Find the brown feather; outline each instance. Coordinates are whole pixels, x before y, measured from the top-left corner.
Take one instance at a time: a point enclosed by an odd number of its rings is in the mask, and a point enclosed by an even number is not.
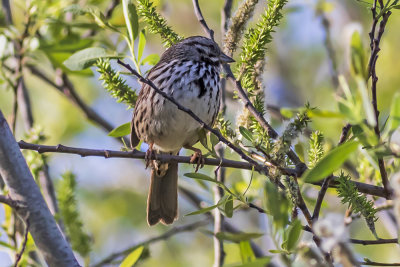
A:
[[[151,182],[148,196],[147,207],[147,221],[150,226],[154,225],[160,222],[166,225],[172,224],[178,215],[177,189],[178,187],[177,183],[178,181],[178,163],[170,163],[168,169],[163,176],[157,175],[157,171],[152,168],[151,175]]]

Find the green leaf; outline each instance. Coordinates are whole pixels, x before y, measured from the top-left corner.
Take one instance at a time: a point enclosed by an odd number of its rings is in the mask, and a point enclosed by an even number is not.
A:
[[[211,178],[211,177],[201,173],[186,173],[183,175],[189,178],[198,179],[208,181],[215,183],[220,184],[220,182],[213,178]]]
[[[281,108],[280,111],[281,115],[286,118],[292,118],[294,116],[295,112],[294,113],[293,109],[285,108]]]
[[[306,171],[303,177],[304,181],[309,183],[316,182],[322,179],[331,174],[335,171],[347,160],[351,153],[355,151],[359,144],[357,141],[349,141],[335,148],[328,153],[319,161],[317,163],[313,169]]]
[[[242,262],[243,263],[248,263],[254,261],[256,258],[254,253],[252,249],[249,241],[242,241],[240,242],[239,243],[240,254]]]
[[[137,262],[141,255],[143,251],[144,247],[142,246],[140,246],[133,251],[124,259],[120,265],[120,267],[131,267]]]
[[[363,107],[365,112],[368,124],[373,127],[377,124],[375,116],[372,105],[369,99],[366,84],[362,77],[361,76],[357,76],[356,79],[358,87],[358,89],[361,95]]]
[[[283,229],[287,225],[288,221],[288,216],[290,211],[290,207],[289,202],[284,193],[279,191],[276,186],[276,185],[269,181],[267,181],[265,185],[265,197],[267,209],[273,220],[274,224],[277,229]]]
[[[46,53],[53,52],[75,52],[75,51],[84,49],[90,46],[93,42],[93,40],[87,39],[78,39],[74,37],[68,37],[62,40],[57,40],[56,42],[52,43],[46,43],[41,40],[40,43],[40,49],[46,52]]]
[[[360,35],[359,31],[354,31],[351,38],[351,45],[350,43],[351,49],[351,68],[354,74],[362,76],[364,78],[366,78],[367,74],[366,65],[366,59],[365,52],[362,41]]]
[[[292,222],[292,223],[288,228],[287,232],[288,231],[286,243],[286,248],[288,251],[292,251],[297,245],[301,234],[302,228],[301,221],[297,219]]]
[[[109,132],[108,136],[114,137],[119,138],[117,137],[122,137],[130,134],[131,128],[131,123],[126,123],[117,127],[110,132]]]
[[[234,233],[224,232],[220,232],[216,234],[216,237],[220,240],[225,240],[233,242],[238,243],[242,241],[248,241],[255,238],[258,238],[264,235],[263,233]]]
[[[82,70],[94,65],[99,58],[121,58],[121,56],[118,56],[114,54],[108,54],[104,48],[96,47],[90,47],[92,48],[87,48],[79,51],[75,53],[66,60],[65,60],[63,64],[68,68],[71,70],[76,71]]]
[[[201,209],[197,211],[189,213],[184,216],[189,216],[201,214],[209,212],[214,209],[220,206],[225,204],[229,197],[229,195],[224,195],[218,202],[218,203],[212,206]]]
[[[145,31],[143,30],[139,32],[141,33],[139,35],[138,52],[138,56],[137,60],[140,62],[146,43]]]
[[[233,214],[233,196],[231,195],[230,194],[225,204],[224,211],[225,211],[225,215],[229,218],[232,218]]]
[[[214,149],[216,145],[220,142],[218,137],[212,133],[210,133],[210,140],[212,148],[213,149]]]
[[[186,214],[185,216],[188,216],[197,215],[209,212],[214,209],[221,205],[222,204],[215,204],[215,205],[201,209],[197,211]]]
[[[394,96],[392,101],[390,115],[388,123],[388,132],[391,132],[397,129],[400,125],[400,93],[396,93]]]
[[[336,112],[326,110],[314,109],[310,109],[307,111],[307,115],[311,118],[317,117],[322,118],[342,118],[344,117],[343,114]]]
[[[155,65],[159,62],[160,58],[158,54],[152,54],[148,55],[145,59],[142,60],[144,61],[141,61],[141,65],[143,65],[147,63],[147,64],[151,65]]]
[[[283,253],[285,252],[281,250],[269,250],[270,253],[278,254]]]
[[[134,40],[135,40],[138,34],[138,17],[136,9],[136,7],[131,0],[123,0],[123,12],[129,37],[132,47],[133,47]]]
[[[201,128],[198,132],[199,140],[200,142],[203,146],[205,148],[208,150],[207,138],[206,131],[205,129]]]
[[[244,127],[242,126],[240,126],[239,129],[239,131],[244,138],[251,142],[253,142],[253,137],[251,131],[250,131]]]

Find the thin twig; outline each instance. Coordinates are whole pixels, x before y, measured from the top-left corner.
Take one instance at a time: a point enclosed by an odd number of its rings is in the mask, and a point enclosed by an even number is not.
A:
[[[400,263],[386,263],[376,262],[370,261],[366,261],[364,262],[359,262],[360,265],[377,266],[400,266]]]
[[[203,28],[203,30],[207,33],[209,38],[213,40],[214,40],[214,31],[208,27],[208,26],[203,16],[199,5],[198,0],[192,0],[196,17],[198,18],[199,22]]]
[[[173,228],[160,235],[141,242],[123,250],[119,252],[116,252],[108,256],[96,264],[91,267],[100,267],[110,263],[121,257],[126,255],[130,252],[141,246],[145,246],[161,241],[166,240],[175,235],[180,233],[193,231],[201,227],[208,225],[210,221],[209,218],[201,221],[180,226],[173,227]]]
[[[107,150],[91,149],[72,147],[64,146],[65,145],[50,146],[26,143],[26,142],[20,140],[19,145],[21,149],[26,149],[38,151],[40,153],[46,153],[51,152],[73,154],[79,155],[83,157],[90,156],[95,156],[107,158],[130,158],[145,159],[145,152],[140,152],[138,151],[128,152]],[[218,166],[243,169],[252,170],[253,166],[252,163],[236,161],[226,159],[222,159],[205,158],[205,165]],[[383,188],[378,186],[363,183],[359,182],[351,181],[355,185],[359,192],[380,197],[385,197],[385,193]],[[190,157],[161,154],[157,154],[157,159],[164,162],[190,163]],[[329,184],[330,187],[336,188],[337,184],[335,180],[338,177],[334,177]],[[317,182],[313,185],[321,186],[322,182]],[[291,169],[287,169],[287,173],[293,170]]]
[[[25,205],[19,202],[12,199],[11,198],[11,197],[3,195],[0,195],[0,203],[2,203],[6,204],[11,207],[15,209],[18,209],[25,206]]]
[[[370,77],[372,78],[371,90],[372,94],[372,104],[374,112],[376,124],[374,128],[376,136],[380,139],[379,116],[379,111],[377,105],[377,86],[378,78],[376,72],[376,63],[378,58],[378,54],[380,50],[379,46],[385,29],[386,24],[390,15],[391,15],[391,11],[383,12],[382,16],[377,15],[376,8],[377,1],[375,0],[373,5],[371,9],[373,21],[369,35],[370,37],[370,43],[371,53],[368,66],[367,82]],[[383,158],[378,156],[378,164],[381,176],[383,186],[386,192],[387,198],[389,198],[393,193],[389,182]],[[376,27],[379,21],[380,17],[383,17],[379,24],[379,28],[376,36]],[[379,1],[381,8],[381,13],[383,3]]]
[[[360,244],[365,246],[366,245],[376,245],[385,244],[389,244],[393,243],[394,244],[398,244],[398,239],[396,238],[392,239],[387,239],[369,240],[365,240],[353,239],[349,239],[349,242],[355,244]]]
[[[116,128],[108,122],[93,109],[86,104],[76,92],[75,87],[69,79],[65,74],[59,71],[59,77],[55,83],[49,78],[41,71],[34,66],[30,65],[28,67],[33,75],[34,75],[42,80],[56,89],[64,95],[74,104],[81,110],[90,121],[94,122],[100,126],[107,133]],[[124,138],[125,143],[128,144],[129,140],[125,137]],[[115,140],[121,141],[119,138]]]
[[[255,108],[246,94],[241,85],[240,81],[237,81],[231,70],[230,66],[224,63],[224,69],[226,73],[229,80],[230,80],[235,84],[235,88],[239,96],[244,103],[245,106],[260,124],[263,128],[267,130],[270,137],[275,139],[278,138],[278,134],[259,112]],[[308,167],[303,163],[291,148],[287,153],[287,155],[292,162],[296,165],[297,172],[297,176],[300,177]]]
[[[18,264],[22,257],[26,247],[28,239],[29,229],[30,226],[29,219],[26,219],[25,222],[26,226],[25,229],[24,238],[20,252],[19,251],[16,255],[16,259],[15,262],[14,267],[18,267]]]
[[[120,1],[121,0],[112,0],[108,7],[107,8],[104,13],[104,16],[106,20],[110,19],[116,7],[119,5]],[[82,36],[84,38],[91,37],[95,35],[97,31],[95,30],[97,29],[90,29],[87,33]]]
[[[218,267],[223,266],[226,254],[224,250],[224,245],[223,240],[217,238],[217,234],[220,232],[224,232],[224,217],[220,210],[217,207],[214,211],[214,234],[213,238],[214,252],[214,262],[213,266]],[[224,6],[221,11],[221,30],[223,36],[227,28],[230,17],[232,5],[232,0],[225,0]],[[221,98],[220,112],[224,118],[225,117],[226,105],[226,79],[222,78],[220,82]],[[217,184],[213,186],[214,196],[214,203],[216,204],[220,201],[224,194],[224,190]],[[216,175],[216,179],[224,185],[226,171],[224,167],[218,166],[215,171]],[[218,144],[215,149],[218,157],[223,159],[225,154],[224,152],[225,150],[222,144]]]
[[[76,154],[82,157],[91,156],[95,156],[107,158],[124,158],[145,159],[145,152],[141,152],[136,150],[132,151],[115,151],[111,150],[91,149],[72,147],[62,145],[52,146],[33,144],[20,141],[19,145],[21,149],[26,149],[38,151],[40,153],[55,152],[59,153]],[[206,165],[227,167],[245,169],[252,170],[253,165],[246,162],[243,162],[225,159],[204,158],[205,162],[203,163]],[[151,155],[151,159],[156,159],[165,162],[172,163],[170,162],[185,163],[190,163],[190,157],[165,154],[155,154]]]
[[[203,202],[201,198],[197,195],[185,188],[181,187],[179,187],[180,193],[185,197],[194,205],[199,209],[204,208],[202,204]],[[263,250],[256,244],[251,240],[250,239],[250,244],[254,253],[256,257],[261,257],[265,256],[265,254]],[[224,223],[224,227],[225,231],[232,233],[243,233],[234,226],[225,220]],[[213,215],[210,211],[204,214],[204,215],[212,219],[214,219]]]
[[[135,76],[139,79],[139,81],[148,85],[159,94],[168,100],[176,106],[180,110],[187,113],[189,115],[201,125],[201,127],[205,129],[213,134],[218,137],[219,141],[225,144],[238,154],[239,154],[241,158],[252,164],[257,171],[266,175],[268,175],[269,171],[267,167],[259,164],[251,158],[245,154],[242,150],[229,141],[224,137],[222,135],[218,130],[214,129],[201,120],[193,111],[183,106],[179,103],[172,97],[164,92],[154,85],[152,81],[146,78],[141,75],[128,64],[123,63],[122,61],[118,59],[118,63],[123,66],[127,69]]]

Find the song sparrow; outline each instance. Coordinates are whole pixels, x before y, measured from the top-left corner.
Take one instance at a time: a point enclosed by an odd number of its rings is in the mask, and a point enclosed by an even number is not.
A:
[[[161,90],[171,96],[183,106],[190,109],[208,125],[212,125],[219,110],[221,93],[219,83],[220,79],[219,75],[222,63],[227,63],[235,61],[223,53],[213,40],[199,36],[193,36],[185,39],[166,50],[161,57],[160,62],[150,70],[147,77]],[[201,125],[186,113],[179,110],[174,104],[167,100],[146,84],[143,84],[135,108],[131,126],[131,147],[136,147],[140,139],[149,144],[150,154],[154,150],[158,153],[178,154],[182,147],[196,151],[191,160],[194,161],[201,154],[200,150],[192,147],[199,139],[198,133]],[[164,163],[152,161],[151,180],[147,204],[147,221],[149,225],[154,225],[160,221],[164,224],[171,224],[177,217],[177,177],[178,167],[177,163]]]

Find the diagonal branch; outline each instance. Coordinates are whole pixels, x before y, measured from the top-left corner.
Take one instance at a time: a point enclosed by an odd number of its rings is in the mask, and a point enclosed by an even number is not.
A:
[[[44,257],[49,266],[71,267],[79,265],[73,254],[71,248],[62,235],[41,194],[40,190],[35,182],[23,156],[2,113],[0,112],[0,174],[3,178],[9,190],[11,199],[24,203],[25,207],[15,210],[24,221],[29,220],[29,230],[34,240],[37,247]]]
[[[139,79],[139,81],[148,85],[157,93],[164,97],[176,106],[180,110],[188,114],[201,125],[201,127],[205,129],[213,134],[218,137],[219,141],[226,145],[238,154],[239,154],[242,159],[250,163],[254,166],[255,170],[268,176],[269,171],[267,167],[259,164],[254,160],[250,157],[245,154],[242,150],[226,139],[218,130],[214,129],[201,120],[194,112],[178,103],[174,98],[164,92],[154,85],[152,81],[142,76],[128,64],[123,63],[122,61],[118,59],[118,63],[123,66],[127,69],[135,76]]]
[[[208,26],[203,16],[199,5],[198,0],[192,0],[196,17],[198,18],[199,22],[203,28],[203,30],[207,33],[209,38],[213,40],[214,40],[214,31],[208,27]]]
[[[181,233],[193,231],[201,227],[205,226],[209,224],[209,218],[204,220],[200,221],[180,226],[173,227],[173,228],[160,235],[141,242],[123,250],[112,254],[108,256],[96,264],[90,267],[100,267],[113,262],[113,261],[126,255],[137,248],[143,246],[147,246],[154,243],[161,241],[166,240],[173,236]]]
[[[74,86],[65,73],[61,73],[60,79],[58,79],[57,83],[53,81],[49,78],[41,71],[34,66],[30,65],[27,67],[30,69],[31,73],[45,82],[56,89],[65,96],[82,111],[89,120],[99,125],[104,131],[109,132],[116,127],[113,126],[101,116],[93,109],[85,103],[77,93]],[[127,145],[129,141],[125,136],[124,140]],[[121,141],[120,138],[116,140]]]

